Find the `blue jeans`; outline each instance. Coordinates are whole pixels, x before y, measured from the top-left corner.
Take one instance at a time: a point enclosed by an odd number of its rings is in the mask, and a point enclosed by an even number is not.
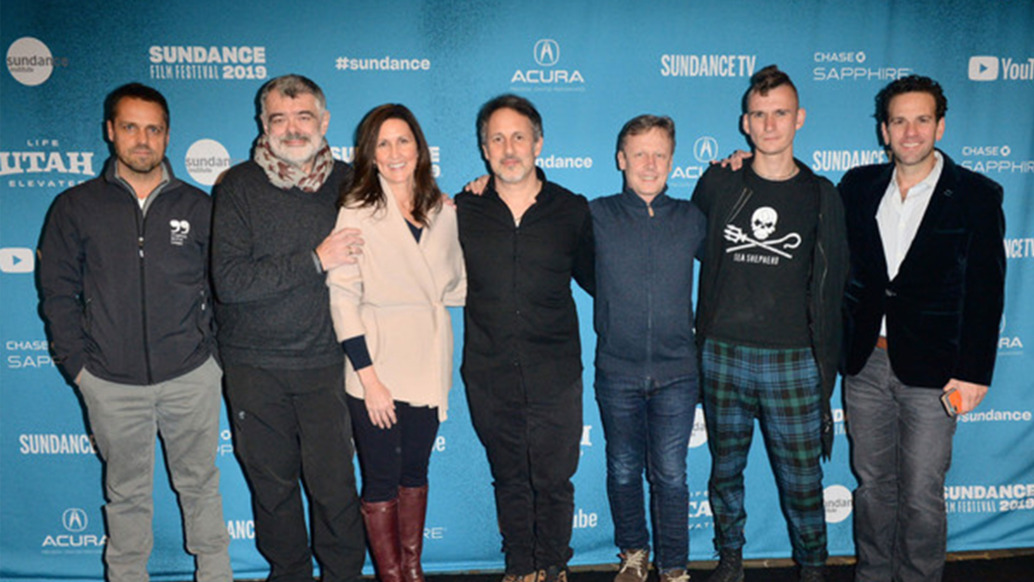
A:
[[[649,535],[646,524],[643,490],[644,468],[649,485],[656,563],[661,571],[685,568],[688,558],[688,493],[686,470],[687,447],[693,424],[698,391],[696,378],[678,378],[661,384],[650,378],[616,377],[597,372],[595,387],[606,439],[608,497],[615,529],[615,543],[621,550],[649,548]]]
[[[941,581],[945,558],[947,529],[944,486],[951,459],[955,420],[947,416],[939,401],[942,390],[907,386],[894,375],[885,350],[876,349],[860,372],[844,379],[846,423],[851,443],[851,460],[860,484],[854,495],[855,542],[858,559],[855,578],[857,582],[894,580],[904,582]]]

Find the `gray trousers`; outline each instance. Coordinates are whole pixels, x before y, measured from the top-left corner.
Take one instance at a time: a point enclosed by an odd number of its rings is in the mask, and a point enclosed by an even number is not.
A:
[[[153,485],[156,433],[161,435],[172,482],[182,509],[187,552],[196,557],[196,582],[229,582],[233,579],[228,552],[229,537],[223,517],[218,470],[215,465],[219,428],[221,370],[213,358],[200,367],[175,379],[147,386],[118,384],[98,378],[84,369],[79,384],[97,447],[105,463],[106,516],[108,537],[104,557],[109,582],[144,582],[148,581],[147,564],[152,548]]]
[[[855,542],[857,555],[856,582],[934,582],[941,581],[946,554],[947,527],[944,486],[951,459],[955,420],[947,416],[939,401],[941,390],[908,386],[896,378],[884,349],[876,349],[860,373],[845,378],[844,387],[847,428],[852,443],[851,459],[860,484],[854,495]]]

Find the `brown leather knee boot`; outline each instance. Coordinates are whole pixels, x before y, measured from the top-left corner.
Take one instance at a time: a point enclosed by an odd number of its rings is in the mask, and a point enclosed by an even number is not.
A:
[[[361,506],[368,542],[375,566],[378,578],[382,582],[403,582],[400,563],[401,553],[399,538],[399,499],[393,499],[389,501],[369,503],[364,501]]]
[[[403,580],[407,582],[425,582],[421,564],[421,559],[424,529],[426,513],[428,486],[414,488],[400,487],[398,499],[399,505],[399,535],[401,550],[401,565]]]

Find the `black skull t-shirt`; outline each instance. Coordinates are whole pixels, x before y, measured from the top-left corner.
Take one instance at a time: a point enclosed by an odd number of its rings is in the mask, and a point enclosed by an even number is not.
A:
[[[722,284],[716,307],[712,334],[716,339],[761,347],[784,348],[810,346],[807,309],[812,260],[819,210],[817,190],[809,186],[800,174],[786,181],[769,181],[755,174],[749,166],[744,168],[746,184],[752,195],[730,217],[712,216],[712,220],[724,220],[720,272]]]

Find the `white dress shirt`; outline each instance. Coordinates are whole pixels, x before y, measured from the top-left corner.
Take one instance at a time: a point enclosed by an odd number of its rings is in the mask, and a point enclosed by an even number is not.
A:
[[[879,206],[876,217],[885,255],[889,281],[895,278],[916,234],[943,169],[943,158],[939,151],[934,150],[935,165],[929,174],[921,181],[910,188],[903,199],[898,186],[896,167]],[[881,336],[887,336],[886,315],[881,322]]]

